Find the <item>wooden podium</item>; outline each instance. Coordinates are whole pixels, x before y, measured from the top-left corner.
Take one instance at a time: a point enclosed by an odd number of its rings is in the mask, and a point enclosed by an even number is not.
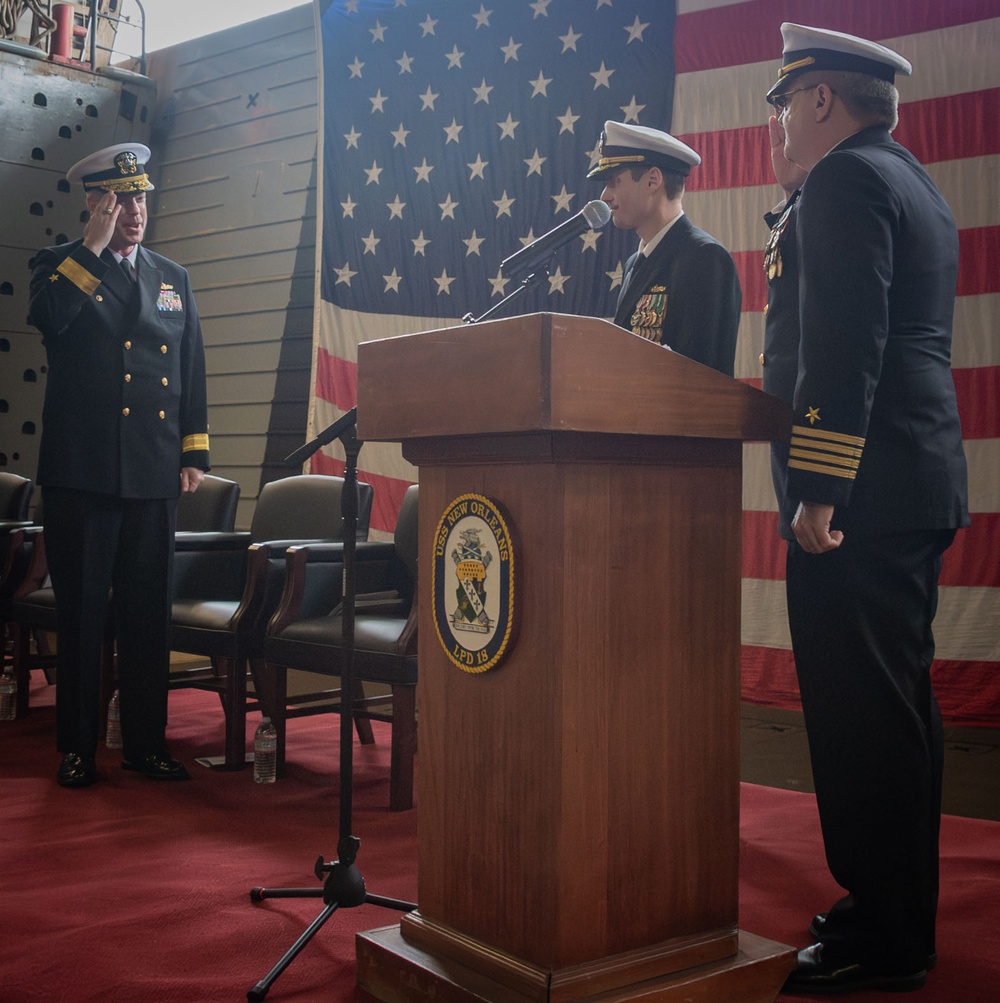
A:
[[[791,414],[782,402],[603,321],[549,313],[364,343],[358,357],[359,438],[402,442],[405,457],[420,468],[418,909],[391,926],[357,935],[357,983],[382,1000],[503,1001],[658,1000],[772,1002],[794,963],[794,950],[737,929],[738,881],[742,441],[785,438]],[[514,638],[502,664],[478,675],[456,668],[436,631],[429,584],[435,531],[456,496],[484,495],[506,512],[515,552]]]

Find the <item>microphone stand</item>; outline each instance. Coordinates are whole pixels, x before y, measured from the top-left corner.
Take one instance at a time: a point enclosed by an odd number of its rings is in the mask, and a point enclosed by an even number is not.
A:
[[[477,318],[470,312],[463,316],[462,321],[467,324],[478,323],[486,319],[499,310],[509,301],[531,287],[546,279],[549,275],[548,268],[551,256],[538,268],[530,273],[517,287]]]
[[[325,862],[321,854],[313,870],[322,887],[303,888],[252,888],[250,894],[251,901],[256,903],[268,898],[323,898],[324,908],[268,973],[246,993],[249,1001],[263,1000],[271,986],[338,908],[352,908],[368,903],[407,912],[415,910],[418,904],[368,893],[363,876],[355,863],[361,840],[352,834],[353,786],[353,758],[356,579],[355,557],[358,510],[357,461],[363,443],[356,435],[357,411],[356,406],[285,459],[286,466],[299,466],[323,445],[338,437],[344,448],[346,459],[341,509],[343,530],[343,643],[346,655],[341,677],[339,835],[336,860]]]

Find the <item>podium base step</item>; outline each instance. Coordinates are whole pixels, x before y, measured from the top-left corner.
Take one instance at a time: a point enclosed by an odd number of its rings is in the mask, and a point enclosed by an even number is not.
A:
[[[436,1003],[553,1003],[548,989],[536,996],[525,995],[453,960],[438,958],[405,941],[397,925],[362,932],[356,935],[357,985],[385,1003],[406,1003],[432,1000]],[[587,997],[575,997],[581,1003],[616,1003],[627,1000],[640,1000],[644,1003],[773,1003],[789,973],[795,968],[796,951],[788,946],[740,930],[737,954],[731,958]]]

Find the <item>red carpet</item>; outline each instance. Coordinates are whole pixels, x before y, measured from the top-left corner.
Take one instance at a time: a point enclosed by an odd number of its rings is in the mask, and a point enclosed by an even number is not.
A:
[[[222,715],[217,696],[187,690],[171,694],[170,748],[195,774],[193,783],[160,786],[119,770],[117,754],[102,750],[98,759],[105,781],[81,792],[57,788],[51,696],[38,675],[32,711],[23,721],[0,723],[0,1002],[5,1003],[132,1003],[152,999],[168,1003],[211,1003],[242,1000],[321,910],[321,899],[250,901],[249,890],[256,885],[313,886],[312,866],[318,856],[336,857],[338,778],[333,771],[338,721],[333,715],[289,722],[289,777],[272,786],[254,786],[250,770],[234,774],[203,769],[193,759],[222,750]],[[813,911],[831,904],[838,892],[824,867],[813,798],[809,795],[743,785],[741,927],[795,947],[807,944],[805,927]],[[938,966],[924,991],[912,997],[922,1003],[991,1003],[998,998],[1000,960],[993,932],[1000,926],[1000,823],[949,817],[944,820]],[[370,892],[403,899],[415,899],[416,812],[388,812],[388,731],[376,724],[377,747],[356,747],[354,833],[363,839],[358,862]],[[354,932],[398,922],[398,913],[370,905],[337,911],[269,991],[268,1001],[371,1001],[354,986]],[[866,1003],[887,999],[883,994],[860,993],[848,998]]]

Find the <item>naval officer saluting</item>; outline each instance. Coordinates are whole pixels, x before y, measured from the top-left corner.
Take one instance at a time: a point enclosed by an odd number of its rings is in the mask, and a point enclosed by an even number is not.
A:
[[[89,216],[80,239],[39,251],[31,261],[29,321],[43,333],[48,369],[37,480],[42,489],[46,550],[58,608],[57,743],[63,758],[56,781],[64,787],[83,787],[99,779],[95,758],[101,709],[100,651],[102,632],[110,608],[115,628],[123,742],[123,768],[159,780],[189,780],[188,771],[165,750],[170,592],[177,499],[181,491],[195,491],[209,465],[204,346],[188,273],[181,266],[141,246],[147,222],[146,193],[154,188],[145,172],[151,151],[141,144],[124,143],[98,151],[70,168],[67,179],[83,185]]]

